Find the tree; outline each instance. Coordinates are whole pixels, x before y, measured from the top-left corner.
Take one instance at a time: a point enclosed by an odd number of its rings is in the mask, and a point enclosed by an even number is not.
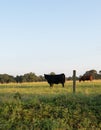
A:
[[[92,69],[93,70],[86,71],[85,75],[89,75],[89,74],[93,75],[97,74],[97,71]]]
[[[38,81],[38,77],[34,74],[36,73],[29,72],[31,73],[24,74],[23,79],[25,83],[25,81],[28,82],[34,82]]]
[[[101,69],[99,72],[100,76],[101,74]]]
[[[55,72],[51,72],[50,75],[55,75]]]
[[[45,78],[41,75],[39,76],[38,77],[38,81],[45,81]]]
[[[13,76],[6,74],[0,74],[0,83],[5,83],[16,82],[15,78]]]
[[[16,82],[18,83],[22,83],[23,81],[23,76],[18,76],[18,74],[15,78]]]

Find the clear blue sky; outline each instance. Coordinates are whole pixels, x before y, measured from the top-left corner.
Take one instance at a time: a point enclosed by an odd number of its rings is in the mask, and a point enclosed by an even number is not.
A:
[[[101,70],[101,0],[1,0],[0,3],[0,73],[7,73],[11,75],[18,75],[30,72],[33,72],[38,75],[42,75],[45,73],[55,72],[56,73],[64,73],[68,76],[72,76],[72,72],[75,68],[77,71],[77,75],[83,74],[86,70],[94,69],[98,71]]]

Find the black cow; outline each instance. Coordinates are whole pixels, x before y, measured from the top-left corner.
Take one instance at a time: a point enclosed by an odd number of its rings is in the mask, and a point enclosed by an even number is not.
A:
[[[91,75],[84,75],[79,78],[79,82],[83,81],[88,80],[92,81],[93,80],[93,76]]]
[[[65,79],[65,75],[63,74],[54,75],[50,75],[44,74],[44,76],[47,81],[50,85],[51,88],[53,85],[53,84],[57,84],[61,83],[64,88]]]

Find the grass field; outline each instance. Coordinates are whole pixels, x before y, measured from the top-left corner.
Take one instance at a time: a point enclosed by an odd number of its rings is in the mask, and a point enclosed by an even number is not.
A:
[[[76,92],[77,93],[73,94],[72,81],[68,81],[65,83],[65,87],[63,89],[61,84],[57,85],[56,86],[55,84],[53,88],[50,88],[47,82],[26,83],[20,84],[13,84],[15,83],[7,84],[0,84],[0,130],[60,130],[84,130],[88,129],[95,130],[100,130],[101,128],[101,80],[97,81],[93,81],[93,82],[88,81],[79,83],[77,80],[76,87]]]

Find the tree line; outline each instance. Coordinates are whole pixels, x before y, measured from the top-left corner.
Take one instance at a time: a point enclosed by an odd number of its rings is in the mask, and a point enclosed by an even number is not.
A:
[[[30,72],[31,73],[27,73],[23,75],[19,75],[21,76],[17,75],[16,77],[6,74],[0,74],[0,83],[11,83],[9,82],[17,83],[30,82],[34,82],[45,81],[44,77],[42,75],[38,76],[34,73]]]
[[[9,82],[16,83],[31,82],[40,82],[45,81],[45,80],[44,76],[40,75],[41,76],[37,76],[35,73],[31,72],[29,73],[27,73],[23,75],[18,76],[20,75],[18,75],[15,77],[11,75],[5,74],[0,74],[0,83],[11,83]],[[93,78],[96,79],[101,79],[101,69],[98,74],[96,70],[88,70],[90,71],[86,71],[84,74],[84,75],[88,75],[89,74],[93,75]],[[72,80],[72,76],[68,76],[70,77],[66,77],[66,80]],[[51,72],[50,75],[54,74],[55,76],[55,72]],[[79,78],[80,77],[76,77],[77,81]]]

